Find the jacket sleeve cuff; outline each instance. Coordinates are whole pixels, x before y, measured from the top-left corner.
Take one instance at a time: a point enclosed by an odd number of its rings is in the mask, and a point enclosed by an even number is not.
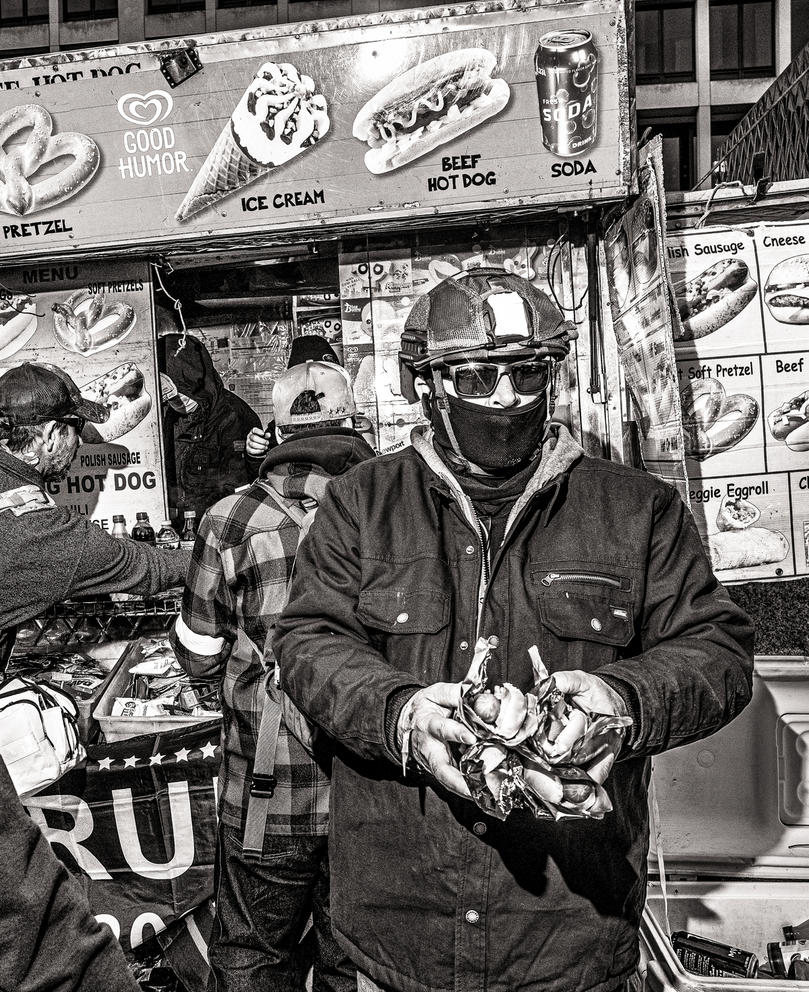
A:
[[[628,715],[632,720],[632,724],[627,729],[622,750],[624,757],[633,750],[638,737],[641,724],[641,708],[640,699],[634,687],[628,682],[605,671],[595,673],[614,690],[624,701]]]
[[[399,717],[403,708],[414,694],[423,686],[414,684],[407,686],[399,687],[389,695],[385,705],[384,722],[384,732],[386,747],[392,759],[397,765],[401,765],[401,748],[398,741],[397,732]]]

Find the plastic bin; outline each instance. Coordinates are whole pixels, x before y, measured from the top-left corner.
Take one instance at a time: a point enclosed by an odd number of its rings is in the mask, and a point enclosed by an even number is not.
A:
[[[129,668],[143,659],[139,649],[141,639],[137,639],[129,645],[110,674],[104,685],[92,715],[97,721],[107,743],[127,739],[144,734],[151,734],[221,720],[221,713],[213,713],[208,717],[170,715],[133,717],[111,716],[111,711],[115,698],[121,695],[125,689],[129,678]]]
[[[658,829],[665,868],[670,930],[686,930],[757,954],[761,966],[767,963],[767,943],[783,939],[782,927],[809,922],[809,665],[801,658],[756,658],[753,701],[738,719],[714,736],[661,755],[654,760],[654,779],[659,811]],[[809,992],[809,983],[762,977],[756,979],[703,977],[686,972],[676,957],[665,924],[664,901],[657,866],[653,818],[649,889],[641,927],[641,949],[645,986],[651,992],[754,992]]]

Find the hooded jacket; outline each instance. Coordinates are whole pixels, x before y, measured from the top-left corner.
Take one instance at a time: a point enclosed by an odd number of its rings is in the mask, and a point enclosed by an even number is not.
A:
[[[244,443],[251,428],[260,426],[260,419],[240,397],[226,388],[204,344],[192,336],[186,336],[185,346],[179,349],[180,335],[173,334],[160,338],[161,364],[180,392],[196,400],[198,407],[192,414],[182,416],[170,407],[165,408],[164,418],[167,446],[173,448],[167,459],[170,504],[195,509],[199,518],[212,503],[253,480],[244,463]]]
[[[415,435],[412,447],[360,466],[332,485],[301,548],[288,605],[276,628],[274,643],[284,686],[300,709],[338,742],[333,770],[330,839],[333,929],[339,942],[373,980],[397,992],[585,992],[611,992],[631,973],[638,961],[638,924],[646,893],[648,755],[712,734],[740,712],[751,697],[753,627],[713,576],[692,518],[673,488],[647,474],[585,455],[562,427],[547,441],[539,467],[510,512],[503,543],[487,557],[473,506],[425,436]],[[633,733],[605,785],[615,809],[602,820],[541,821],[519,810],[501,822],[431,782],[402,776],[401,756],[390,749],[385,713],[406,688],[462,679],[467,673],[477,636],[500,637],[489,678],[528,690],[534,682],[528,649],[536,644],[549,671],[580,669],[603,676],[626,698],[634,717]]]

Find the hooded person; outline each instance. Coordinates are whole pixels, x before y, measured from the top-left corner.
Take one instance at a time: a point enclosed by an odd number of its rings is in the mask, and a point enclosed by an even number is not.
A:
[[[299,553],[289,599],[272,641],[284,688],[305,716],[335,740],[330,846],[333,930],[339,943],[357,962],[366,988],[398,992],[437,992],[458,987],[539,992],[618,992],[638,963],[638,927],[647,885],[649,755],[711,734],[738,714],[751,698],[752,624],[716,581],[692,518],[673,487],[645,473],[586,455],[566,430],[551,420],[560,361],[568,354],[574,331],[546,295],[519,276],[490,268],[458,273],[417,300],[407,318],[400,353],[404,389],[423,402],[430,426],[413,430],[411,446],[364,463],[331,484]],[[626,734],[617,733],[592,777],[609,795],[613,809],[600,819],[545,819],[519,807],[501,820],[476,804],[457,759],[476,737],[455,715],[477,639],[497,636],[499,642],[488,663],[488,688],[508,683],[525,693],[535,687],[531,655],[537,651],[569,703],[588,713],[621,718]]]
[[[220,498],[250,481],[244,462],[244,439],[251,429],[260,425],[259,417],[240,397],[226,388],[204,344],[194,336],[165,331],[158,339],[158,359],[161,370],[161,391],[168,401],[164,407],[164,435],[166,440],[170,506],[196,510],[198,520],[206,508]]]
[[[303,991],[306,971],[298,946],[311,913],[315,945],[313,987],[324,992],[356,992],[356,970],[333,941],[330,922],[328,853],[327,849],[330,752],[316,748],[312,756],[287,726],[268,638],[284,604],[299,540],[332,481],[375,454],[353,427],[356,408],[348,373],[337,364],[309,360],[285,372],[272,388],[277,445],[267,453],[256,482],[210,507],[200,522],[181,611],[171,638],[179,662],[194,678],[219,682],[223,713],[223,763],[219,783],[219,822],[216,861],[216,916],[209,953],[212,972],[210,988],[239,992],[263,987]]]

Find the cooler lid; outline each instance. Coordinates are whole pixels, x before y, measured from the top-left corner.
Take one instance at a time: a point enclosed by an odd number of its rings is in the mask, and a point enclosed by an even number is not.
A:
[[[752,702],[736,720],[709,738],[667,752],[654,758],[654,783],[659,813],[658,830],[667,874],[737,875],[741,872],[778,875],[809,870],[809,663],[801,657],[760,656],[756,658]],[[652,807],[650,871],[657,872],[656,826]]]

